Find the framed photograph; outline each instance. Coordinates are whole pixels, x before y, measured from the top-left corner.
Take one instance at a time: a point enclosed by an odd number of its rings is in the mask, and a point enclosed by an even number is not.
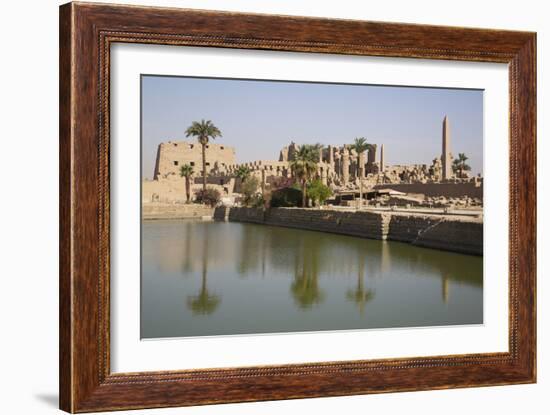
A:
[[[528,383],[536,381],[535,267],[536,255],[536,34],[524,32],[83,3],[70,3],[60,7],[60,407],[69,413]]]

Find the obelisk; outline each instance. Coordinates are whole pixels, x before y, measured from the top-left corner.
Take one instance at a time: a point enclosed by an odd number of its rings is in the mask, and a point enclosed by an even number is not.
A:
[[[442,153],[441,157],[442,169],[442,179],[445,180],[450,179],[452,175],[451,154],[451,150],[450,143],[451,139],[450,132],[450,124],[447,116],[445,116],[443,121],[442,134]]]

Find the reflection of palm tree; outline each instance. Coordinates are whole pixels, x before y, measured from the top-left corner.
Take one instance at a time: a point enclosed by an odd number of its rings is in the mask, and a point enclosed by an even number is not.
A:
[[[259,258],[259,247],[262,242],[262,238],[266,238],[266,234],[252,224],[249,224],[243,228],[242,228],[240,237],[241,245],[239,259],[236,263],[236,270],[240,277],[245,277],[257,270]]]
[[[443,275],[442,278],[441,283],[442,281],[442,299],[445,304],[448,303],[449,297],[449,278],[446,276],[448,275]]]
[[[310,309],[313,305],[321,303],[325,299],[325,294],[320,288],[318,282],[318,270],[319,250],[307,250],[305,257],[303,254],[305,246],[301,245],[302,256],[296,251],[295,268],[295,279],[291,286],[291,291],[298,306],[303,309]],[[302,259],[302,268],[298,265]]]
[[[354,302],[358,305],[361,315],[364,311],[366,303],[373,299],[375,294],[373,290],[368,289],[364,289],[362,278],[359,278],[357,286],[355,290],[348,290],[346,294],[347,299]]]
[[[325,296],[324,292],[319,288],[317,275],[309,274],[297,275],[291,286],[291,290],[297,304],[304,309],[308,309],[324,300]]]
[[[373,299],[375,294],[373,290],[369,289],[365,289],[363,280],[365,264],[364,263],[364,258],[361,254],[358,268],[357,283],[356,288],[348,290],[346,294],[347,299],[356,303],[359,308],[360,313],[363,314],[365,307],[366,303]]]
[[[206,278],[206,274],[203,270],[201,289],[197,296],[188,296],[188,304],[189,308],[193,311],[193,314],[198,314],[207,315],[212,313],[216,310],[219,305],[221,301],[220,297],[214,294],[212,294],[208,291]]]
[[[184,273],[188,273],[193,270],[192,261],[192,254],[191,250],[192,244],[191,240],[192,232],[190,223],[187,223],[185,227],[185,252],[184,256],[183,269]]]
[[[187,301],[188,307],[192,310],[193,314],[200,314],[207,315],[212,313],[216,310],[222,300],[218,295],[212,294],[208,291],[207,284],[207,274],[208,268],[207,264],[208,256],[208,225],[206,225],[204,234],[203,245],[202,270],[202,280],[200,292],[195,296],[189,296]]]

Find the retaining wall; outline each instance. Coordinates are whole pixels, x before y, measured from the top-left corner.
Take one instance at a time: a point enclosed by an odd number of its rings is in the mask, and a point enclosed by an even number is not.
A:
[[[373,239],[398,241],[426,247],[483,256],[483,224],[480,220],[468,218],[447,217],[422,214],[407,214],[392,212],[351,212],[331,210],[321,210],[290,208],[273,208],[265,211],[254,208],[216,208],[214,215],[215,220],[224,220],[280,226],[349,235]]]
[[[157,219],[189,219],[205,217],[212,217],[214,209],[204,205],[196,204],[176,204],[156,203],[142,204],[142,219],[146,220]]]
[[[277,226],[281,226],[350,235],[379,239],[384,239],[383,216],[377,213],[365,212],[342,212],[305,209],[283,208],[274,208],[264,211],[262,209],[246,208],[229,208],[228,221],[233,221],[255,223],[260,223]]]

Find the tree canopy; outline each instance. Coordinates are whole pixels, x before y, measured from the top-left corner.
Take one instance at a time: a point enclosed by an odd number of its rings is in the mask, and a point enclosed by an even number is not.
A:
[[[194,172],[192,166],[188,164],[187,164],[180,166],[180,177],[185,177],[187,178],[192,176]]]
[[[312,145],[310,144],[305,144],[300,146],[295,154],[293,159],[290,163],[291,168],[297,178],[304,180],[309,180],[317,170],[317,164],[319,160],[319,151],[321,147],[319,144]]]
[[[317,172],[317,165],[319,161],[319,152],[321,148],[321,144],[310,145],[312,144],[304,144],[298,148],[297,152],[294,155],[293,159],[290,163],[290,166],[295,178],[301,182],[302,192],[302,207],[306,207],[306,191],[307,184]]]
[[[197,121],[193,121],[191,126],[187,128],[186,133],[186,137],[193,136],[197,138],[200,144],[205,145],[209,142],[209,139],[214,139],[222,136],[221,131],[213,124],[211,120],[204,120],[204,119],[199,122]]]
[[[244,182],[250,175],[251,173],[251,170],[246,166],[242,166],[242,165],[238,167],[235,173],[235,175],[236,177],[242,179],[240,180]]]
[[[466,153],[459,153],[458,158],[454,159],[452,168],[454,173],[461,177],[463,176],[464,172],[472,170],[471,169],[471,167],[466,163],[469,158],[464,154]]]
[[[331,190],[328,186],[323,184],[321,180],[317,179],[311,182],[307,187],[307,193],[308,197],[322,205],[332,194]]]
[[[357,137],[359,138],[355,138],[354,142],[352,145],[352,149],[354,149],[357,153],[359,155],[368,150],[369,146],[369,145],[364,137]]]

